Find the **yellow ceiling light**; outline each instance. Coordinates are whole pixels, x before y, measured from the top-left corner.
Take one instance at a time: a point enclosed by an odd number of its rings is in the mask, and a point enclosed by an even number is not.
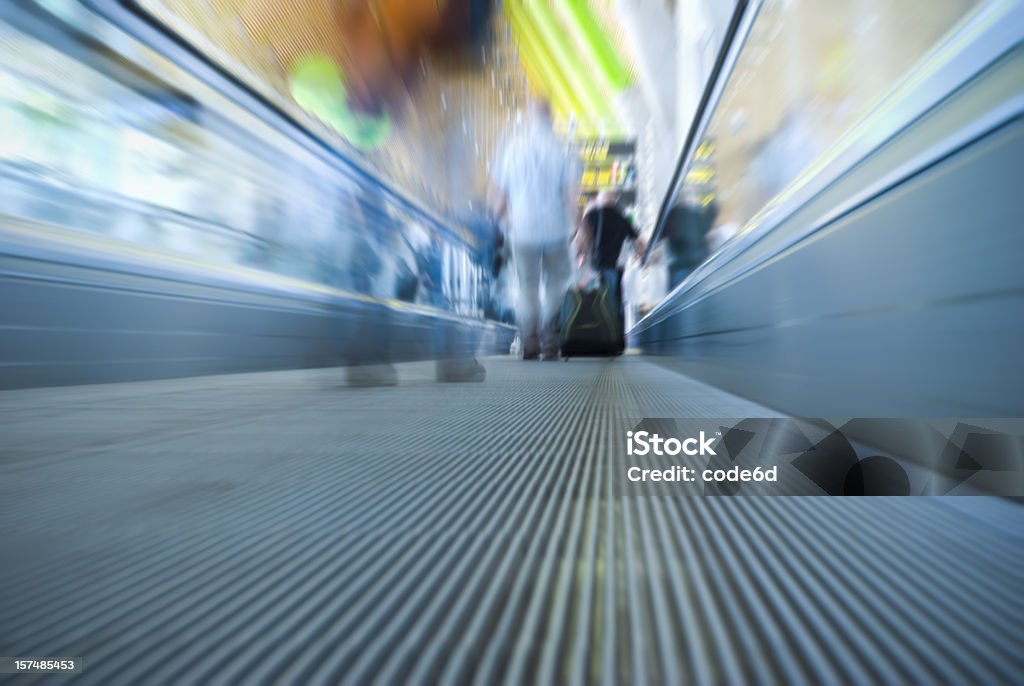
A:
[[[608,94],[602,94],[595,84],[591,71],[584,62],[568,37],[571,32],[559,21],[546,0],[524,3],[527,12],[554,61],[568,86],[576,95],[578,100],[586,109],[578,114],[585,114],[590,118],[598,120],[615,121],[616,117]]]
[[[610,92],[617,93],[629,87],[633,81],[633,73],[623,59],[620,47],[612,37],[588,0],[556,0],[559,9],[565,17],[565,23],[570,26],[580,50],[587,55],[586,62],[592,66],[591,73],[595,74]]]
[[[609,87],[603,81],[599,86],[583,60],[582,53],[567,37],[572,33],[565,23],[571,24],[571,17],[565,20],[565,12],[560,17],[551,9],[550,0],[504,0],[505,10],[528,75],[532,74],[533,85],[552,101],[553,109],[560,112],[565,122],[575,120],[577,129],[585,128],[597,132],[622,129],[615,107],[615,98]]]
[[[520,63],[526,75],[530,89],[533,93],[549,99],[554,112],[560,115],[574,110],[579,105],[572,100],[567,100],[564,89],[560,88],[557,83],[558,74],[553,72],[541,55],[539,45],[522,26],[519,19],[509,14],[509,21],[518,37],[517,43]]]
[[[522,0],[506,0],[506,13],[514,32],[521,59],[528,75],[536,79],[533,85],[551,100],[553,109],[567,120],[572,114],[578,119],[590,120],[590,114],[579,99],[550,53],[546,42],[537,30],[530,17],[523,9]]]

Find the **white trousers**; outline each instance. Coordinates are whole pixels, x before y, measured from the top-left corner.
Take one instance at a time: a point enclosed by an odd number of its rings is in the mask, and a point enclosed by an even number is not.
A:
[[[542,352],[554,355],[558,350],[558,320],[559,311],[572,275],[569,247],[567,241],[544,245],[512,245],[512,256],[518,281],[519,292],[516,307],[516,316],[524,355],[529,356]]]

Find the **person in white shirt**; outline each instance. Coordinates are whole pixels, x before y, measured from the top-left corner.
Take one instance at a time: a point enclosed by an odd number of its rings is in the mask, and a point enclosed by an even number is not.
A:
[[[493,180],[498,196],[498,216],[506,220],[506,235],[520,290],[516,310],[516,317],[522,342],[523,359],[538,359],[542,352],[545,359],[558,359],[558,339],[557,312],[572,274],[569,246],[579,192],[580,166],[568,145],[554,132],[549,108],[546,103],[534,102],[521,128],[510,137],[496,166]]]

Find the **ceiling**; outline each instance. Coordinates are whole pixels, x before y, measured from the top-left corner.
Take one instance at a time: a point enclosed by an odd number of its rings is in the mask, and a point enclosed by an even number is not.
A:
[[[215,0],[142,0],[141,4],[163,22],[267,96],[353,150],[403,189],[440,210],[462,209],[484,197],[492,156],[530,95],[540,95],[551,101],[558,125],[580,137],[632,138],[644,122],[635,112],[648,106],[636,94],[637,66],[623,29],[621,0],[491,0],[494,10],[489,27],[490,41],[470,59],[443,58],[426,50],[417,54],[415,85],[399,82],[398,95],[388,107],[390,126],[385,141],[362,147],[343,129],[297,105],[290,82],[297,64],[312,55],[325,57],[343,66],[354,37],[346,34],[345,11],[362,3],[391,14],[392,22],[407,23],[407,7],[426,4],[426,0]],[[382,22],[378,19],[368,30],[375,36]],[[453,0],[439,0],[439,11]]]
[[[619,98],[634,82],[634,67],[629,58],[621,34],[615,31],[616,23],[611,3],[603,0],[503,0],[503,9],[512,31],[522,65],[533,89],[550,100],[557,117],[564,123],[572,123],[580,136],[593,136],[603,134],[611,138],[626,137],[630,132],[619,107]]]

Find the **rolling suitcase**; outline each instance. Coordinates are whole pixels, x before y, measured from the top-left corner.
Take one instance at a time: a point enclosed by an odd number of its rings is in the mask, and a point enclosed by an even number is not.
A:
[[[560,315],[560,349],[562,357],[583,356],[615,356],[623,353],[625,346],[624,323],[619,295],[621,286],[618,282],[618,273],[608,269],[601,274],[596,284],[589,286],[578,286],[569,290],[565,297]],[[596,232],[595,247],[600,244],[604,221],[599,220]]]
[[[567,294],[562,306],[560,349],[563,357],[584,356],[616,356],[622,354],[624,347],[624,324],[612,284],[604,276],[596,288],[573,288]]]

